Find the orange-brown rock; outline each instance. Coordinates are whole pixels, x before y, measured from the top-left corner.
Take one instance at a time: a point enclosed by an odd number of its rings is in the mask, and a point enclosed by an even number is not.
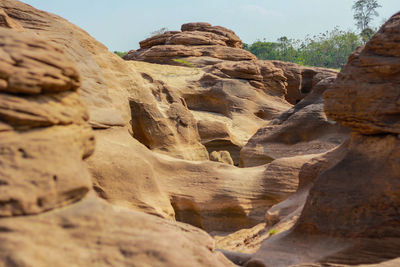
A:
[[[153,46],[160,45],[165,45],[169,38],[174,35],[180,32],[178,31],[167,31],[167,32],[160,34],[155,35],[148,38],[144,40],[139,43],[141,49],[142,48],[149,48]]]
[[[254,90],[254,87],[238,79],[217,80],[214,85],[202,86],[204,71],[189,67],[165,66],[140,62],[126,62],[108,52],[106,48],[82,31],[58,17],[38,11],[17,2],[2,1],[0,4],[30,32],[37,31],[30,25],[41,28],[39,21],[47,25],[43,37],[52,40],[56,40],[63,48],[69,58],[76,63],[81,74],[82,84],[81,93],[84,101],[88,104],[91,124],[96,130],[97,142],[97,151],[87,162],[93,177],[94,187],[99,195],[115,205],[143,211],[170,219],[175,216],[178,220],[189,222],[208,230],[232,231],[242,227],[249,227],[263,220],[264,209],[274,204],[281,199],[264,199],[265,191],[271,189],[260,186],[263,168],[241,170],[229,165],[209,162],[198,163],[179,160],[152,152],[132,137],[136,137],[149,147],[154,144],[153,151],[188,159],[208,159],[208,154],[197,131],[197,122],[204,119],[225,124],[232,136],[230,143],[238,142],[241,146],[268,116],[272,118],[290,107],[286,102],[261,90]],[[207,99],[207,93],[218,102],[212,106],[196,107],[196,99]],[[209,111],[225,110],[228,116],[222,116]],[[29,13],[33,24],[20,19]],[[246,190],[243,190],[243,177],[248,177]],[[131,118],[132,132],[128,134],[128,122]],[[74,42],[67,38],[72,33],[78,41]],[[230,194],[220,194],[215,188],[228,192]],[[291,193],[285,190],[281,196]],[[133,162],[137,162],[136,168],[132,167]],[[150,116],[136,116],[140,113]],[[201,184],[204,192],[198,188]],[[268,114],[260,119],[261,114]],[[229,176],[230,181],[224,181]],[[82,59],[79,55],[86,55]]]
[[[203,56],[215,58],[225,60],[235,61],[248,60],[253,60],[257,58],[254,55],[242,49],[229,47],[220,45],[207,45],[195,46],[175,45],[168,44],[164,45],[159,45],[146,49],[140,49],[126,55],[123,59],[130,60],[145,61],[145,62],[166,64],[177,65],[176,60],[187,57],[199,57]]]
[[[211,266],[226,267],[234,265],[219,252],[214,251],[214,243],[211,237],[201,230],[186,224],[171,222],[143,213],[114,207],[90,194],[89,196],[75,204],[61,209],[35,216],[26,216],[15,218],[0,218],[0,260],[3,266],[112,266]]]
[[[325,152],[341,144],[347,137],[348,131],[343,127],[328,119],[323,111],[323,105],[322,94],[330,85],[333,81],[333,78],[327,78],[316,85],[311,93],[299,103],[289,110],[283,113],[276,119],[258,130],[256,134],[250,139],[240,153],[240,162],[243,167],[261,165],[270,162],[275,159],[283,157],[289,157],[308,154],[316,154]]]
[[[263,88],[272,94],[279,96],[286,99],[290,104],[296,104],[293,102],[291,102],[288,96],[288,78],[284,73],[283,69],[276,67],[271,61],[261,60],[257,60],[257,64],[260,70],[260,74],[262,77]]]
[[[211,24],[202,22],[198,22],[196,23],[189,23],[183,24],[181,28],[182,32],[193,31],[210,32],[220,36],[226,37],[228,40],[225,41],[226,45],[230,46],[231,47],[242,48],[242,42],[238,36],[232,31],[223,27],[219,26],[212,26]]]
[[[76,90],[80,83],[78,72],[59,47],[54,46],[31,34],[23,33],[10,29],[0,28],[0,53],[3,60],[0,63],[0,82],[2,86],[0,93],[0,119],[1,123],[0,140],[0,217],[35,214],[70,204],[83,198],[91,187],[91,179],[82,159],[90,155],[94,150],[93,133],[87,124],[88,116],[87,111],[80,99]]]
[[[294,104],[298,103],[302,99],[311,92],[313,87],[320,81],[326,78],[332,77],[336,77],[338,71],[323,68],[311,67],[305,67],[294,63],[274,60],[270,61],[275,67],[282,70],[284,75],[287,79],[287,92],[285,98],[289,103]]]
[[[391,19],[390,25],[384,27],[367,43],[363,49],[357,50],[354,54],[350,56],[348,63],[342,70],[333,88],[325,93],[325,98],[330,100],[326,103],[325,112],[334,120],[340,121],[344,125],[350,127],[363,134],[393,133],[400,134],[400,91],[398,85],[400,79],[398,74],[400,54],[400,49],[397,44],[400,38],[400,23],[397,18],[399,14]]]
[[[291,229],[265,241],[260,249],[247,264],[248,267],[257,264],[261,266],[286,266],[290,265],[303,266],[310,262],[316,262],[317,266],[329,264],[337,265],[396,266],[399,256],[400,235],[399,212],[397,208],[400,204],[399,192],[400,188],[400,140],[396,130],[396,120],[390,121],[384,119],[387,111],[396,105],[397,95],[400,89],[396,83],[399,73],[393,70],[391,64],[399,55],[396,49],[400,49],[396,44],[399,37],[399,12],[386,22],[366,46],[353,54],[333,85],[324,95],[325,101],[325,110],[329,116],[351,127],[353,131],[350,140],[345,146],[345,151],[339,159],[315,179],[297,223]],[[370,103],[371,91],[378,92]],[[389,88],[384,93],[382,87]],[[382,64],[388,60],[390,64]],[[388,94],[392,94],[389,100]],[[378,112],[377,106],[381,106]]]
[[[210,155],[210,160],[213,161],[219,162],[231,165],[234,165],[234,163],[231,157],[229,152],[227,151],[213,151]]]
[[[127,91],[132,90],[138,86],[136,82],[141,80],[137,73],[133,72],[125,65],[120,63],[121,61],[119,57],[109,52],[107,48],[90,36],[84,31],[58,16],[34,9],[30,6],[14,0],[1,0],[0,6],[15,22],[20,24],[26,31],[36,34],[40,33],[41,38],[57,45],[59,50],[63,50],[66,56],[70,61],[74,62],[81,77],[81,87],[80,92],[82,99],[88,108],[90,116],[90,124],[96,128],[103,128],[126,125],[130,119],[130,111]],[[66,87],[69,85],[62,85],[63,80],[62,76],[69,77],[68,72],[62,73],[59,71],[54,73],[59,85],[55,86],[53,90],[64,90],[62,86]],[[47,60],[54,62],[58,66],[63,66],[63,61],[57,61],[56,54],[52,55],[54,56],[49,55]],[[46,77],[46,82],[43,87],[45,89],[47,84],[53,83],[54,78],[50,75]],[[122,71],[129,72],[129,76],[125,75],[120,76],[117,74]],[[45,71],[40,75],[46,75]]]
[[[342,160],[347,150],[347,145],[344,144],[339,147],[325,153],[284,158],[273,161],[267,169],[266,175],[277,177],[277,184],[283,178],[287,179],[292,182],[292,189],[297,188],[296,192],[277,204],[268,209],[265,215],[265,222],[261,223],[250,229],[242,229],[229,235],[219,236],[214,236],[217,248],[224,249],[223,253],[230,259],[230,254],[226,251],[231,251],[251,254],[258,251],[263,241],[275,235],[288,230],[296,223],[300,215],[310,191],[313,181],[323,172]],[[280,186],[288,188],[288,184]],[[274,186],[272,182],[269,186]]]
[[[197,162],[181,160],[164,155],[152,152],[130,136],[127,130],[123,128],[113,128],[103,131],[96,131],[97,148],[95,152],[88,160],[88,165],[95,179],[95,188],[99,195],[113,204],[153,214],[170,219],[174,217],[179,221],[186,222],[208,231],[216,231],[229,232],[254,226],[264,220],[265,208],[274,205],[296,191],[298,183],[297,175],[300,164],[295,165],[286,160],[278,161],[269,166],[261,166],[253,168],[239,168],[229,165],[209,161]]]
[[[215,64],[209,67],[203,69],[204,71],[223,78],[241,79],[248,80],[263,81],[263,77],[260,75],[260,71],[257,65],[254,61],[241,61],[237,62],[227,61],[223,61],[223,62]]]
[[[277,117],[280,113],[291,106],[282,99],[266,90],[255,89],[249,81],[217,76],[209,73],[199,68],[153,64],[134,61],[125,62],[138,70],[146,80],[145,84],[152,92],[150,97],[144,97],[141,91],[131,102],[133,135],[141,142],[153,150],[186,159],[197,159],[193,156],[189,158],[189,153],[197,151],[198,158],[203,155],[201,159],[208,159],[197,142],[201,143],[206,148],[208,152],[224,150],[229,151],[235,164],[239,165],[239,151],[251,135],[267,120]],[[181,146],[180,153],[176,152],[177,143]],[[243,62],[237,62],[239,66]]]
[[[0,9],[0,27],[8,28],[16,30],[21,32],[24,31],[24,28],[17,22],[8,16],[8,14],[2,9]]]
[[[9,54],[27,64],[22,66],[31,76],[20,75],[17,64],[13,64],[13,73],[6,73],[7,69],[0,68],[0,74],[3,81],[15,81],[19,79],[18,83],[5,83],[0,94],[5,103],[2,107],[0,141],[0,262],[7,266],[21,266],[25,265],[44,266],[98,265],[99,266],[129,264],[164,266],[182,265],[187,266],[233,266],[221,253],[214,252],[213,240],[204,232],[187,225],[170,222],[146,214],[112,206],[96,197],[91,190],[91,178],[83,160],[93,153],[94,143],[93,131],[88,127],[88,115],[76,91],[80,83],[78,71],[60,48],[28,33],[22,33],[9,29],[0,29],[0,39],[8,41],[2,45],[1,55],[6,59]],[[7,6],[6,11],[13,12],[20,18],[25,10],[30,11],[23,17],[29,21],[27,14],[38,15],[44,20],[49,17],[57,20],[55,16],[44,13],[17,2],[2,1],[1,5]],[[171,239],[179,249],[177,253],[171,253]],[[126,128],[119,127],[133,140]],[[116,139],[111,140],[116,143],[123,141]],[[143,182],[145,188],[150,185]],[[8,62],[0,62],[7,66]]]
[[[196,31],[187,31],[185,32],[180,32],[172,36],[166,43],[166,44],[175,45],[216,45],[227,46],[227,41],[229,41],[229,38],[210,32]]]

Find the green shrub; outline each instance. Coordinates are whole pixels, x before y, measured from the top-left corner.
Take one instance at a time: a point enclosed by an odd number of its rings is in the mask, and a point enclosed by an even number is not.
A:
[[[121,58],[127,54],[129,53],[127,52],[114,51],[114,55],[115,54],[121,57]]]
[[[304,40],[298,40],[290,39],[284,36],[278,39],[277,42],[257,41],[250,45],[246,44],[242,47],[257,56],[258,59],[265,60],[279,60],[293,62],[301,65],[340,69],[347,61],[349,55],[359,46],[363,44],[363,41],[360,36],[351,31],[343,31],[337,28],[311,37],[307,36]]]

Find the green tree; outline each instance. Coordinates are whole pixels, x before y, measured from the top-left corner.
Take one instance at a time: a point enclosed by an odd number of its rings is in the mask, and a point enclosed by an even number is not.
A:
[[[358,29],[362,32],[367,29],[372,29],[370,25],[373,19],[373,17],[377,17],[379,15],[376,9],[382,6],[378,4],[378,0],[356,0],[351,8],[354,10],[354,15],[353,17],[356,22],[356,25]]]
[[[359,46],[363,43],[359,35],[350,31],[343,31],[336,27],[335,29],[311,37],[309,36],[302,40],[296,40],[290,39],[284,36],[278,39],[277,42],[258,41],[252,44],[244,46],[245,49],[256,55],[258,59],[267,60],[279,60],[292,62],[303,65],[333,68],[337,69],[342,67],[347,61],[348,56]]]

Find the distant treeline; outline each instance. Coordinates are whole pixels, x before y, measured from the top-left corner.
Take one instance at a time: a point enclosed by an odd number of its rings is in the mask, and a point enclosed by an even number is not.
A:
[[[359,46],[365,42],[362,37],[351,31],[343,31],[337,28],[336,29],[312,37],[308,36],[303,40],[296,40],[285,37],[281,37],[275,42],[268,42],[264,39],[263,41],[257,41],[250,45],[244,43],[243,48],[256,55],[258,59],[267,60],[279,60],[292,62],[304,65],[330,68],[337,69],[341,68],[347,61],[349,55]]]

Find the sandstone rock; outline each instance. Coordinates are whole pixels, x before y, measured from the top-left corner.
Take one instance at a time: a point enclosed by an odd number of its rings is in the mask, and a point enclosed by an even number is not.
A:
[[[197,162],[182,160],[149,151],[141,144],[130,136],[127,130],[123,128],[112,128],[104,131],[96,131],[97,144],[98,149],[88,160],[89,167],[94,176],[95,188],[99,195],[114,204],[132,209],[146,212],[170,219],[175,215],[176,220],[188,223],[208,231],[216,231],[229,232],[254,226],[264,220],[265,207],[269,207],[277,203],[295,191],[298,183],[297,178],[288,175],[280,180],[278,175],[282,169],[295,168],[288,166],[279,167],[279,161],[267,171],[265,166],[242,169],[230,165],[207,161]],[[265,195],[271,196],[266,200]]]
[[[257,64],[260,70],[260,74],[262,75],[262,82],[264,87],[267,92],[273,93],[280,97],[285,98],[289,103],[296,104],[291,101],[287,95],[288,94],[287,89],[287,82],[288,78],[284,75],[284,71],[280,68],[275,67],[273,63],[269,61],[263,60],[257,60]]]
[[[323,233],[331,236],[344,237],[368,237],[372,238],[389,237],[400,237],[396,228],[396,220],[392,208],[400,201],[396,196],[400,186],[396,179],[400,175],[399,168],[400,143],[398,138],[390,135],[382,137],[367,137],[353,134],[349,147],[349,151],[342,161],[319,177],[313,189],[296,229],[303,232]],[[340,181],[351,178],[352,187],[340,188]],[[310,214],[315,214],[317,209],[320,216],[312,218]],[[353,198],[356,190],[357,197]],[[329,197],[335,195],[334,199]],[[349,213],[342,212],[347,210]],[[327,207],[336,207],[331,209]]]
[[[226,61],[219,63],[215,64],[208,68],[203,71],[225,78],[242,79],[248,80],[263,81],[263,77],[260,75],[260,71],[258,67],[255,62],[251,61],[243,61],[235,62]]]
[[[383,111],[394,106],[397,100],[394,96],[390,101],[386,93],[391,94],[393,90],[386,90],[382,98],[380,93],[372,100],[377,102],[369,102],[370,91],[381,93],[382,84],[390,83],[398,78],[398,72],[391,70],[390,63],[380,71],[374,68],[389,59],[388,55],[397,56],[393,50],[384,50],[379,49],[389,43],[389,47],[398,40],[399,12],[389,20],[366,46],[352,55],[330,90],[325,93],[326,112],[331,116],[354,130],[343,154],[330,168],[321,173],[315,180],[300,216],[295,226],[289,230],[265,241],[260,249],[246,265],[250,267],[253,262],[276,266],[286,266],[291,265],[302,266],[310,262],[316,262],[317,266],[329,264],[342,265],[390,265],[398,263],[400,238],[398,217],[399,213],[396,208],[400,203],[398,195],[400,188],[398,177],[400,177],[400,141],[396,131],[396,120],[387,123],[376,108],[379,102]],[[367,58],[369,67],[363,64],[363,57]],[[378,135],[368,135],[372,133],[382,133]]]
[[[131,65],[133,69],[138,69],[146,81],[146,87],[151,91],[151,95],[144,95],[145,90],[135,93],[131,98],[132,122],[134,136],[143,144],[155,151],[185,159],[197,159],[204,160],[208,159],[207,154],[215,150],[228,150],[235,164],[239,165],[239,153],[242,146],[266,120],[276,117],[283,111],[289,108],[289,104],[279,97],[272,95],[266,90],[256,90],[248,81],[229,78],[223,78],[204,72],[204,69],[189,67],[162,65],[133,61],[128,61],[127,64]],[[204,145],[208,153],[204,149]]]
[[[398,191],[398,185],[395,178],[399,176],[398,169],[398,155],[399,140],[394,136],[378,137],[367,137],[358,135],[353,137],[349,146],[337,164],[319,175],[312,188],[299,219],[294,227],[276,238],[265,241],[260,250],[255,254],[254,258],[262,259],[265,264],[272,264],[276,266],[286,266],[300,263],[317,261],[333,263],[354,265],[364,263],[375,263],[388,259],[398,257],[398,252],[392,248],[397,247],[399,241],[396,220],[391,208],[398,200],[393,192]],[[351,186],[345,185],[344,180],[351,181]],[[299,244],[307,244],[307,247]]]
[[[158,45],[162,45],[166,44],[166,43],[170,37],[180,32],[178,31],[167,31],[167,32],[150,37],[140,42],[140,48],[144,49],[147,48]]]
[[[81,159],[88,156],[94,151],[94,137],[87,124],[88,117],[86,109],[75,91],[80,83],[79,76],[77,70],[58,47],[49,44],[33,35],[26,33],[20,33],[14,30],[1,28],[0,33],[1,56],[4,60],[0,64],[0,75],[3,86],[0,93],[0,120],[3,127],[0,132],[0,217],[35,214],[61,207],[77,201],[84,197],[91,187],[90,176]]]
[[[24,28],[17,22],[10,18],[6,12],[2,9],[0,9],[0,27],[8,28],[16,30],[21,32],[24,31]]]
[[[194,31],[209,32],[228,38],[228,40],[224,42],[228,45],[228,46],[238,48],[242,48],[242,42],[238,36],[232,31],[223,27],[219,26],[212,26],[211,24],[198,22],[199,23],[187,23],[182,25],[181,29],[183,32],[188,31]]]
[[[36,34],[40,32],[40,37],[52,43],[57,44],[58,50],[63,50],[67,58],[74,63],[81,77],[81,86],[80,93],[83,101],[88,107],[90,115],[95,114],[90,119],[90,123],[96,127],[105,128],[118,125],[122,126],[127,124],[130,119],[130,111],[128,99],[128,92],[140,86],[141,79],[136,72],[132,71],[117,55],[110,53],[106,47],[98,42],[84,31],[58,16],[34,9],[30,6],[14,0],[1,0],[0,6],[13,21],[20,24],[27,32]],[[58,67],[65,67],[64,73],[59,70],[54,72],[54,78],[50,75],[46,76],[45,83],[41,85],[37,84],[32,80],[30,90],[37,90],[37,86],[43,86],[45,92],[50,86],[54,90],[67,90],[68,86],[73,86],[73,79],[68,83],[64,83],[73,73],[68,72],[64,61],[56,59],[58,54],[51,50],[40,55],[30,54],[38,59],[43,59],[54,64],[54,70]],[[46,75],[46,68],[40,68],[40,75]],[[18,76],[29,78],[29,72]],[[29,64],[30,60],[26,60],[24,64]],[[42,40],[37,45],[41,45]]]
[[[264,127],[260,128],[241,151],[241,166],[254,166],[264,164],[278,158],[309,154],[316,154],[325,152],[339,145],[347,138],[348,130],[328,120],[323,111],[323,106],[322,93],[329,87],[333,80],[328,78],[320,82],[308,96],[291,109],[286,112],[281,114],[279,118],[271,122]]]
[[[97,265],[101,266],[127,264],[145,264],[155,266],[183,265],[190,266],[233,266],[230,262],[219,253],[215,253],[212,239],[205,233],[187,225],[170,222],[145,214],[113,207],[91,194],[84,198],[91,189],[90,176],[82,160],[93,153],[94,141],[93,133],[87,124],[88,116],[75,91],[80,83],[79,76],[68,75],[59,82],[60,73],[77,74],[77,71],[60,49],[30,35],[2,29],[0,35],[2,40],[12,40],[2,46],[2,56],[7,57],[9,47],[16,47],[20,50],[14,54],[22,59],[25,54],[30,65],[24,66],[32,75],[31,79],[21,80],[18,86],[5,84],[1,93],[4,100],[2,108],[0,140],[0,231],[0,260],[3,264],[20,266],[24,265],[45,266]],[[26,8],[36,15],[35,10],[18,2],[11,3],[1,2],[8,5],[8,11],[19,13]],[[46,51],[55,52],[48,60],[56,58],[61,62],[53,65],[41,58],[29,57],[33,55],[46,55]],[[14,75],[19,75],[18,71],[5,75],[0,71],[2,79],[15,80]],[[171,251],[171,239],[179,248],[176,254]],[[34,114],[30,117],[24,117],[23,110],[27,110]],[[46,80],[47,75],[57,81]],[[45,76],[41,76],[42,69],[46,70]],[[46,64],[55,67],[47,70]],[[28,95],[26,89],[34,88]],[[47,124],[39,124],[31,123],[40,121]],[[31,44],[30,48],[22,44]],[[37,214],[33,216],[15,216]],[[46,13],[39,14],[44,18]],[[74,86],[63,86],[70,83]],[[20,89],[26,90],[21,94]]]
[[[210,32],[194,31],[187,31],[185,32],[179,32],[171,37],[166,43],[166,44],[175,45],[216,45],[227,46],[226,42],[229,42],[229,38]]]
[[[234,165],[238,166],[239,160],[240,150],[242,146],[240,142],[236,140],[235,135],[229,130],[227,126],[224,122],[208,118],[206,119],[200,119],[198,122],[198,129],[202,144],[206,147],[207,151],[211,154],[215,151],[221,150],[229,152],[229,156],[232,160]]]
[[[365,134],[392,133],[400,134],[400,101],[392,101],[400,98],[398,67],[399,69],[400,48],[396,44],[399,39],[400,27],[399,19],[400,15],[398,14],[391,18],[365,46],[362,50],[358,50],[354,54],[350,56],[348,63],[342,70],[336,82],[332,88],[326,92],[324,96],[327,101],[325,108],[327,115],[333,119],[339,121],[344,125],[352,128],[356,131]]]
[[[309,93],[318,82],[326,78],[332,77],[336,77],[337,71],[332,70],[323,68],[311,67],[304,67],[294,63],[274,60],[270,62],[277,68],[282,70],[284,75],[287,79],[287,92],[285,98],[289,103],[294,104],[298,103],[302,99]]]
[[[253,60],[257,58],[254,55],[242,49],[229,47],[218,45],[187,46],[181,45],[170,45],[159,45],[146,49],[140,49],[128,54],[123,58],[126,60],[132,60],[143,61],[153,63],[169,64],[174,65],[178,65],[174,60],[188,57],[199,57],[204,56],[211,57],[224,60],[239,61],[244,60]]]
[[[234,163],[231,157],[229,152],[227,151],[213,151],[210,155],[210,160],[213,161],[219,162],[231,165],[234,165]]]
[[[80,84],[79,81],[78,73],[71,63],[65,60],[65,56],[61,53],[61,49],[54,46],[50,46],[43,40],[38,39],[30,35],[24,35],[24,39],[17,34],[12,34],[7,31],[2,30],[2,37],[0,42],[1,50],[1,85],[0,92],[33,94],[48,93],[53,93],[76,90]]]
[[[78,203],[56,211],[35,216],[26,216],[18,218],[0,219],[0,261],[6,266],[88,266],[92,265],[101,266],[119,265],[132,266],[235,266],[220,253],[215,251],[213,241],[205,232],[185,224],[170,222],[150,215],[121,208],[116,208],[91,195]]]

